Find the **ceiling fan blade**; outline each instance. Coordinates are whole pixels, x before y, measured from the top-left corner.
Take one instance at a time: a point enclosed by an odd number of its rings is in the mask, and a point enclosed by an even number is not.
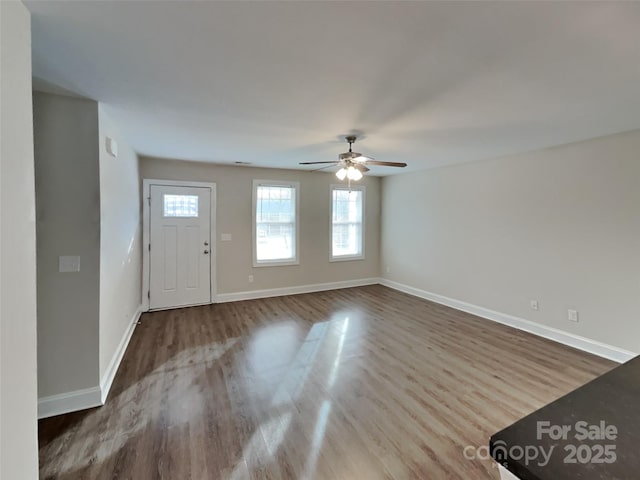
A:
[[[337,166],[335,165],[325,165],[325,166],[317,168],[310,170],[310,172],[314,172],[329,168]]]
[[[299,162],[300,165],[305,165],[324,164],[337,164],[340,162],[336,161],[321,161],[317,162]]]
[[[407,165],[406,163],[400,162],[388,162],[372,160],[369,160],[365,163],[368,165],[378,165],[382,166],[401,167],[406,167]]]
[[[363,173],[370,171],[370,170],[368,167],[361,163],[356,163],[352,166]]]

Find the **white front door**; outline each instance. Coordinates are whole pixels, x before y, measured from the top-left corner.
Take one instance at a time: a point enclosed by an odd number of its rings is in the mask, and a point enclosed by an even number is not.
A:
[[[211,258],[213,254],[211,242],[211,189],[207,187],[191,187],[156,185],[150,185],[150,237],[149,302],[151,310],[211,303]]]

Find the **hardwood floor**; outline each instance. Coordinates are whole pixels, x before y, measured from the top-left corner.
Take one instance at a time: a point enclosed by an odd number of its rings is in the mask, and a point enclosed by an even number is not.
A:
[[[134,334],[105,407],[40,421],[40,471],[42,479],[232,479],[498,479],[498,473],[490,461],[466,460],[463,455],[464,446],[487,446],[490,435],[530,412],[616,366],[610,362],[513,329],[376,285],[335,291],[215,305],[144,314]]]

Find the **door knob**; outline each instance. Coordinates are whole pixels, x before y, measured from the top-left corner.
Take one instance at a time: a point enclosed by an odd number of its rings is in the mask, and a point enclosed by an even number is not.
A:
[[[204,250],[204,254],[209,254],[209,250]]]

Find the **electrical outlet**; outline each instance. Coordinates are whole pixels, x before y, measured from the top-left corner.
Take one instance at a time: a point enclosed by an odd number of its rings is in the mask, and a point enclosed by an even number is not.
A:
[[[539,309],[539,305],[537,300],[531,300],[530,304],[530,308],[535,311],[538,311]]]
[[[578,311],[576,310],[569,309],[568,312],[568,320],[574,322],[579,322],[579,320]]]
[[[390,266],[386,266],[386,273],[391,273],[391,268]]]
[[[254,276],[253,275],[249,275],[248,278],[249,283],[253,283],[254,279]]]

